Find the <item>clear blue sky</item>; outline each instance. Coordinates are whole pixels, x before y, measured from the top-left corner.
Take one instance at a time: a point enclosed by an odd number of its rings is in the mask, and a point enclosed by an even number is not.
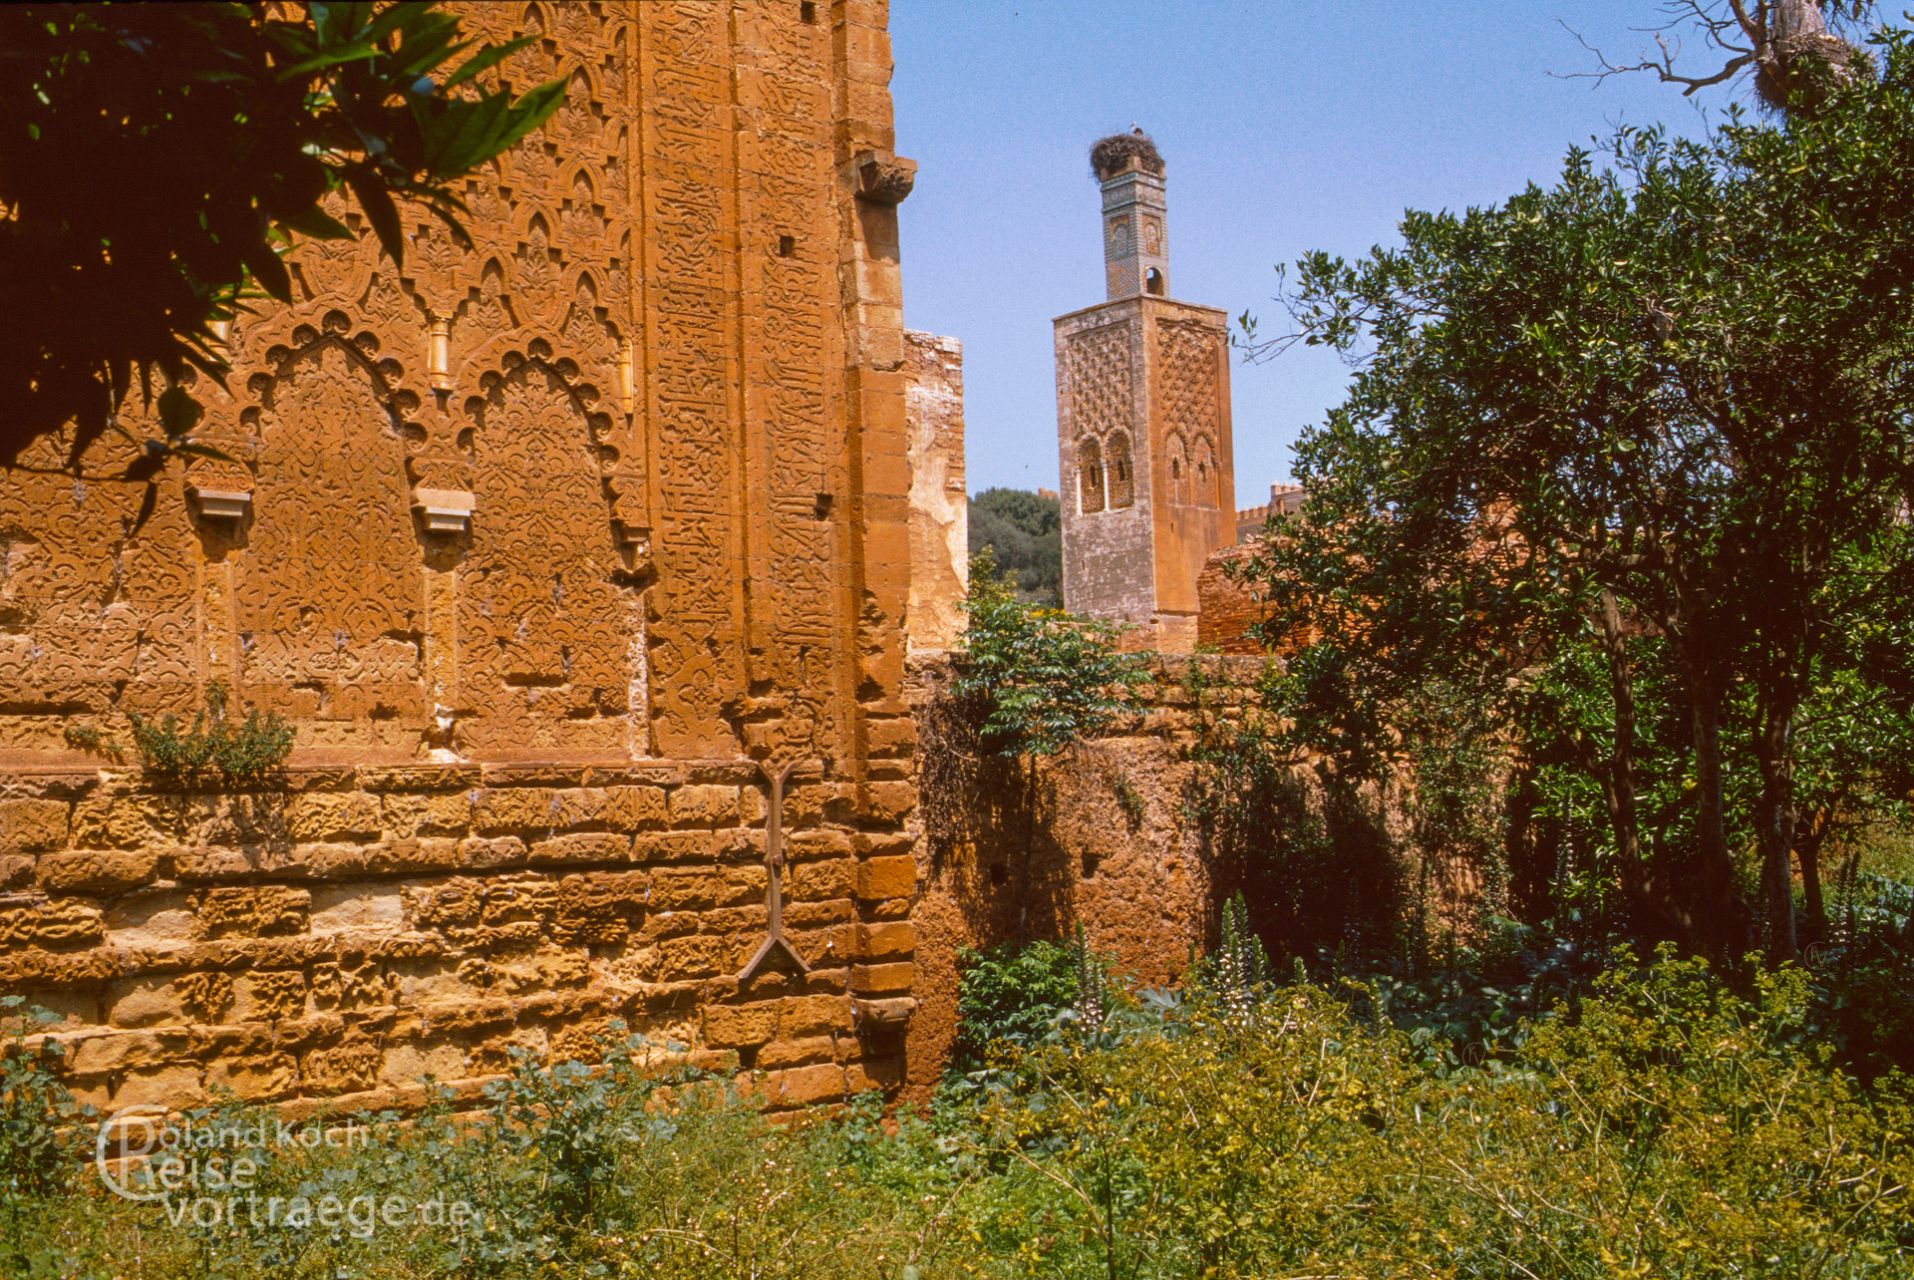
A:
[[[1086,154],[1097,137],[1138,124],[1153,135],[1167,162],[1172,293],[1180,299],[1261,315],[1265,332],[1280,325],[1273,267],[1317,247],[1349,256],[1392,241],[1403,208],[1456,208],[1497,202],[1531,180],[1549,181],[1568,148],[1623,121],[1700,131],[1699,101],[1715,116],[1745,88],[1707,90],[1694,102],[1642,75],[1596,82],[1551,77],[1590,65],[1558,17],[1617,57],[1639,51],[1659,0],[970,0],[892,0],[898,150],[920,164],[915,189],[902,208],[905,323],[964,341],[969,487],[1057,485],[1051,317],[1103,300],[1096,192]],[[1265,365],[1232,367],[1237,496],[1245,506],[1288,472],[1291,441],[1339,400],[1348,371],[1334,355],[1298,350]]]

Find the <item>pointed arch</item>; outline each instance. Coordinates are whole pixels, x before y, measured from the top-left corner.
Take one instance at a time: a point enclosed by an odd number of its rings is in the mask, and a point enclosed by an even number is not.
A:
[[[1110,434],[1106,461],[1109,496],[1108,505],[1112,510],[1133,506],[1135,491],[1134,462],[1130,438],[1127,432],[1119,430]]]
[[[463,403],[477,508],[458,592],[460,746],[485,759],[526,752],[600,756],[627,753],[648,720],[642,590],[625,571],[610,514],[607,469],[617,458],[599,391],[569,359],[557,359],[541,339],[507,353]]]
[[[1079,496],[1079,508],[1082,515],[1104,511],[1106,505],[1103,457],[1100,445],[1094,438],[1086,437],[1079,442],[1077,452],[1077,473]]]
[[[426,717],[424,659],[425,601],[410,503],[407,454],[412,433],[405,419],[417,397],[400,390],[399,363],[382,355],[371,333],[351,333],[347,315],[329,312],[318,327],[302,325],[265,356],[269,370],[251,379],[252,404],[243,414],[253,472],[250,524],[231,555],[233,614],[238,640],[238,684],[244,701],[310,726],[305,739],[318,747],[412,747]]]
[[[1214,450],[1207,436],[1198,436],[1194,444],[1192,461],[1194,469],[1191,486],[1191,501],[1193,505],[1206,508],[1216,508],[1219,504],[1218,497],[1220,482]]]
[[[1167,459],[1170,502],[1174,505],[1188,505],[1190,501],[1191,485],[1191,471],[1187,448],[1181,434],[1171,433],[1164,453]]]

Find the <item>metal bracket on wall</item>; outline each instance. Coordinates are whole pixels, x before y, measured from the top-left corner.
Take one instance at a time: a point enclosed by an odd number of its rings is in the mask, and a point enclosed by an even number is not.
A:
[[[796,967],[799,972],[809,974],[810,967],[784,934],[781,874],[784,865],[782,819],[784,788],[794,765],[789,762],[775,768],[767,762],[760,761],[757,766],[769,784],[765,862],[767,873],[768,928],[766,938],[738,975],[738,982],[748,982],[758,975],[775,953],[782,952]]]

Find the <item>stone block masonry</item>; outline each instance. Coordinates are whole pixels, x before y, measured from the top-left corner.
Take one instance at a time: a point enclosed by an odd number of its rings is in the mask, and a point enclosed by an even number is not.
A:
[[[0,808],[0,986],[62,1016],[56,1027],[80,1098],[99,1107],[196,1105],[221,1088],[262,1103],[402,1107],[420,1102],[425,1072],[470,1098],[521,1046],[546,1057],[593,1057],[615,1021],[677,1055],[720,1070],[746,1068],[773,1102],[807,1103],[897,1081],[902,1067],[896,1035],[859,1011],[912,990],[914,939],[908,916],[914,869],[907,837],[825,818],[851,809],[857,786],[841,776],[795,776],[788,786],[783,901],[786,936],[811,969],[775,966],[747,981],[737,976],[766,933],[765,784],[753,765],[690,761],[671,764],[374,766],[293,770],[280,788],[224,795],[148,789],[131,776],[53,772],[14,778]]]

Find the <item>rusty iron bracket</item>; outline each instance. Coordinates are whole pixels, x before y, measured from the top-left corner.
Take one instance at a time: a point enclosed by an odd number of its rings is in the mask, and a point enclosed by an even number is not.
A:
[[[760,761],[757,766],[769,784],[765,862],[767,873],[768,928],[766,938],[737,976],[740,983],[748,982],[758,975],[775,953],[782,952],[801,973],[809,974],[811,968],[784,934],[781,874],[784,865],[782,828],[784,788],[795,763],[789,762],[775,768],[770,763]]]

